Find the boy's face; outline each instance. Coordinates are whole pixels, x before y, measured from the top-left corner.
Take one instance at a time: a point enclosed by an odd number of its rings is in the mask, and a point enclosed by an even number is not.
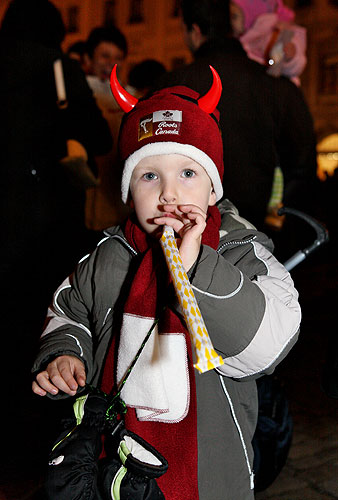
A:
[[[202,166],[193,160],[185,156],[177,154],[168,154],[147,157],[141,160],[134,169],[130,182],[131,204],[135,210],[139,223],[147,233],[152,234],[158,232],[159,227],[153,219],[164,216],[163,205],[196,205],[206,213],[209,206],[216,204],[216,198],[210,178]],[[177,217],[171,213],[165,216]]]

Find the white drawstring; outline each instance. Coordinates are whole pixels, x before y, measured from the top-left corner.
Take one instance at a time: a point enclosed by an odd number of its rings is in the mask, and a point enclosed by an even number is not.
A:
[[[242,445],[244,452],[248,469],[250,477],[250,488],[254,490],[254,473],[252,469],[251,468],[248,456],[247,450],[243,436],[239,423],[237,419],[233,405],[229,394],[225,386],[224,381],[222,376],[219,376],[222,387],[228,401],[235,424],[237,428]]]

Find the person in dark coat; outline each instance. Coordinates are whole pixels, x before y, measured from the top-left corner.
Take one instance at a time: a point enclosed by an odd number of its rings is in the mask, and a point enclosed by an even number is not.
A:
[[[72,140],[82,145],[89,158],[97,154],[102,154],[109,150],[112,142],[109,128],[98,108],[78,63],[63,55],[60,46],[66,32],[60,14],[51,2],[44,0],[23,1],[13,0],[4,16],[0,31],[0,58],[1,70],[0,89],[1,111],[0,158],[1,173],[0,202],[0,220],[2,239],[0,250],[0,272],[2,287],[1,318],[3,337],[2,347],[5,353],[1,365],[3,372],[11,374],[7,381],[3,395],[6,406],[6,416],[13,426],[15,414],[19,418],[21,428],[24,421],[14,402],[14,397],[18,397],[18,382],[26,379],[29,390],[30,355],[34,351],[52,292],[59,282],[63,280],[66,269],[71,271],[82,256],[84,248],[90,250],[92,236],[86,229],[84,223],[85,190],[72,182],[60,160],[68,156],[67,140]],[[56,59],[62,59],[68,106],[63,109],[58,108],[53,66]],[[20,383],[21,400],[25,394],[25,384]]]
[[[221,76],[223,90],[219,106],[221,116],[220,125],[224,146],[224,159],[225,169],[223,182],[225,197],[230,199],[237,207],[241,215],[247,218],[259,228],[263,227],[268,202],[270,197],[275,166],[280,164],[284,177],[285,186],[283,204],[305,210],[311,206],[316,172],[316,144],[311,115],[305,102],[301,90],[284,77],[276,78],[266,75],[266,68],[248,58],[239,41],[232,36],[229,18],[229,3],[224,1],[198,0],[182,0],[181,4],[184,38],[194,57],[193,63],[165,75],[158,80],[156,88],[180,84],[189,86],[201,93],[205,92],[212,84],[208,66],[212,65]]]

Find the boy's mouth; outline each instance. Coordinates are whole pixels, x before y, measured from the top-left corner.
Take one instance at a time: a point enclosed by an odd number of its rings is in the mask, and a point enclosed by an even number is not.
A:
[[[176,214],[172,213],[165,212],[163,213],[158,217],[163,218],[172,218],[177,220],[181,220],[180,219]]]

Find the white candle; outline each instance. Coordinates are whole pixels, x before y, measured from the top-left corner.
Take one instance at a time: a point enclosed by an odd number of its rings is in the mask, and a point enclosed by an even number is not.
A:
[[[62,63],[61,59],[57,59],[54,63],[54,71],[55,79],[56,91],[59,103],[61,103],[66,100],[66,93],[64,80]]]

